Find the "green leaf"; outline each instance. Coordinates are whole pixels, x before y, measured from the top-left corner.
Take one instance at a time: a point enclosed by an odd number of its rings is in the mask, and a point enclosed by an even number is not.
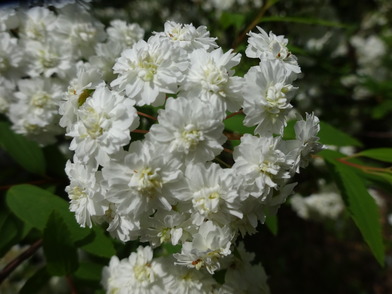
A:
[[[75,273],[74,274],[75,277],[79,279],[91,281],[100,282],[102,274],[102,271],[103,265],[101,265],[89,262],[82,262],[84,263],[80,263],[79,267]]]
[[[381,161],[392,163],[392,148],[378,148],[376,149],[370,149],[362,151],[356,155],[361,156],[362,156],[370,158]]]
[[[342,24],[344,23],[333,22],[321,19],[318,19],[306,17],[297,17],[277,16],[272,16],[268,17],[264,17],[259,21],[264,22],[283,22],[296,23],[310,25],[316,25],[329,27],[342,28],[346,28],[348,29],[353,27],[352,25]]]
[[[276,236],[278,232],[278,219],[276,214],[268,214],[266,217],[265,223],[267,227],[271,232],[274,236]]]
[[[233,116],[228,119],[224,120],[224,123],[225,129],[232,131],[236,133],[243,134],[248,133],[253,134],[254,132],[255,127],[248,127],[243,124],[243,121],[245,116],[242,114],[238,114]]]
[[[223,12],[220,19],[220,22],[224,30],[230,27],[231,26],[236,27],[234,28],[239,29],[244,25],[245,19],[246,19],[244,14],[234,13]]]
[[[30,230],[30,227],[22,222],[17,218],[8,210],[7,210],[5,206],[0,206],[0,231],[2,236],[0,239],[0,256],[3,256],[13,245],[18,243],[22,239],[25,237]]]
[[[70,231],[70,236],[74,242],[84,239],[92,232],[86,228],[81,228],[79,224],[76,222],[74,214],[70,212],[68,202],[53,194],[41,188],[31,185],[24,184],[22,185],[17,185],[12,187],[7,191],[6,198],[6,202],[8,206],[15,215],[24,222],[41,231],[45,229],[46,224],[52,211],[58,212],[67,224]]]
[[[24,294],[39,293],[39,289],[40,291],[48,282],[50,278],[50,274],[48,272],[46,267],[42,267],[33,274],[25,283],[19,293]]]
[[[5,122],[0,122],[0,147],[4,150],[20,165],[26,170],[34,174],[45,175],[45,162],[43,153],[42,149],[38,145],[38,144],[27,139],[23,136],[15,133],[11,130],[9,124]]]
[[[99,226],[95,226],[93,227],[94,237],[91,242],[87,244],[82,246],[81,248],[87,252],[101,257],[105,257],[109,258],[116,254],[116,252],[111,238],[106,235],[104,230],[100,227]]]
[[[355,223],[379,264],[383,266],[384,264],[385,251],[381,231],[381,227],[379,209],[374,200],[368,192],[364,184],[364,180],[358,175],[356,169],[339,162],[337,159],[341,157],[340,153],[329,150],[325,150],[319,153],[319,155],[326,159],[331,169],[332,174],[335,176],[336,182],[341,191],[345,203],[348,211]]]
[[[57,211],[53,211],[50,215],[46,226],[43,233],[43,246],[44,254],[46,259],[48,272],[52,275],[61,276],[69,274],[75,271],[78,267],[78,259],[77,250],[73,243],[68,227],[64,219]]]
[[[320,124],[320,131],[318,135],[322,144],[338,146],[358,146],[358,147],[362,146],[362,143],[345,133],[339,130],[325,122],[321,121]]]
[[[372,111],[372,118],[375,119],[380,119],[384,118],[389,114],[392,112],[392,100],[386,100],[381,103],[373,108]]]
[[[287,122],[287,125],[284,130],[283,137],[284,140],[292,140],[296,138],[295,129],[294,127],[296,122],[298,122],[295,120],[291,120]]]

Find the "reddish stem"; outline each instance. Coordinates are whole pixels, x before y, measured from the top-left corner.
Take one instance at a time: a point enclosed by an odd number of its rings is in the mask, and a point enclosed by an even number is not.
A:
[[[138,129],[131,131],[134,133],[138,133],[145,134],[149,132],[148,130],[143,130]]]
[[[358,164],[350,162],[345,160],[345,158],[338,158],[337,160],[342,163],[346,165],[354,167],[360,169],[364,171],[377,171],[384,172],[387,170],[384,168],[379,168],[375,167],[365,166]]]
[[[26,250],[19,255],[10,262],[1,270],[0,275],[0,285],[22,262],[34,255],[37,250],[41,247],[42,243],[42,239],[40,239],[35,242]]]
[[[243,114],[243,112],[241,109],[240,111],[232,113],[225,118],[225,120],[226,120],[234,116],[239,114]]]
[[[155,121],[157,121],[157,118],[154,117],[150,115],[146,114],[142,112],[139,112],[138,110],[137,114],[141,116],[143,116],[147,118],[151,119]]]

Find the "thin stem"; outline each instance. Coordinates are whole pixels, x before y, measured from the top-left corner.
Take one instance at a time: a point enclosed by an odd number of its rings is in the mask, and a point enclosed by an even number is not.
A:
[[[239,114],[243,114],[243,112],[241,109],[240,111],[229,114],[224,120],[226,120],[234,116]]]
[[[76,294],[78,293],[72,278],[70,275],[67,275],[66,278],[66,280],[70,288],[71,292],[71,294]]]
[[[240,45],[247,34],[249,32],[259,23],[261,19],[269,8],[277,1],[269,0],[267,1],[265,1],[259,12],[255,18],[254,19],[242,33],[234,40],[232,48],[235,49]]]
[[[139,111],[136,113],[141,116],[143,116],[152,120],[157,121],[157,118],[156,118],[152,116]]]
[[[227,140],[240,140],[243,135],[241,134],[236,134],[225,132],[224,131],[224,135],[229,139]]]
[[[26,250],[19,255],[10,262],[1,270],[0,275],[0,285],[22,262],[29,258],[36,253],[37,250],[41,247],[42,243],[42,239],[40,239],[35,242]]]
[[[351,158],[356,156],[352,156],[350,157],[338,158],[337,160],[342,163],[346,165],[354,167],[359,169],[365,172],[370,171],[388,172],[390,172],[390,169],[392,168],[380,168],[368,166],[366,166],[350,162],[345,159]]]
[[[232,154],[233,152],[231,149],[225,148],[222,150],[228,153]]]
[[[146,130],[137,129],[132,131],[134,133],[138,133],[145,134],[149,132],[150,131]]]
[[[232,168],[231,167],[229,164],[217,157],[216,156],[214,160],[228,168]]]

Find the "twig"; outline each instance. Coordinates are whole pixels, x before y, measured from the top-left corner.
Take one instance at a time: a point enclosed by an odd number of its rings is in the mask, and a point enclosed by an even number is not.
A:
[[[146,114],[142,112],[139,112],[138,110],[137,114],[141,116],[143,116],[152,120],[157,121],[157,118],[154,117],[150,115]]]
[[[10,262],[1,270],[0,275],[0,286],[4,280],[24,261],[29,258],[36,253],[37,250],[41,247],[42,243],[42,239],[39,239],[31,245],[28,249],[23,252]]]
[[[149,132],[148,130],[147,130],[136,129],[131,132],[136,133],[138,133],[145,134]]]
[[[226,120],[234,116],[239,114],[243,114],[243,112],[241,109],[240,111],[229,114],[224,120]]]
[[[259,12],[252,22],[253,23],[249,24],[247,28],[235,39],[233,43],[232,48],[235,49],[240,45],[247,34],[249,32],[259,23],[261,19],[269,8],[277,1],[266,0],[268,1],[265,1]]]

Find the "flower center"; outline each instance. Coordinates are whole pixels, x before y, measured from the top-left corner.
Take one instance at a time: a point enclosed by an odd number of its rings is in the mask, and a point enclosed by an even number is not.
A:
[[[51,99],[51,97],[45,92],[40,92],[33,95],[31,102],[32,105],[38,108],[44,108]]]
[[[182,142],[186,150],[189,150],[195,148],[199,142],[204,140],[204,138],[203,133],[199,130],[192,124],[188,124],[183,130],[180,136]]]
[[[214,62],[210,61],[204,66],[202,68],[204,76],[204,80],[203,78],[202,83],[203,88],[208,89],[210,92],[217,93],[221,91],[223,86],[228,82],[228,75],[227,70],[223,67],[218,67]]]
[[[131,187],[136,187],[138,191],[147,196],[152,196],[163,187],[163,183],[161,178],[159,174],[160,170],[160,168],[152,169],[148,167],[138,171],[135,171],[135,173],[132,177],[130,184]]]
[[[205,215],[209,213],[214,213],[218,212],[220,199],[220,191],[219,186],[215,186],[215,187],[204,188],[199,191],[195,193],[192,202],[193,202],[193,206],[203,215]]]
[[[276,114],[280,112],[280,110],[290,108],[290,104],[287,102],[286,95],[288,93],[292,90],[292,86],[290,85],[285,85],[282,83],[278,83],[274,85],[273,85],[268,88],[265,97],[266,95],[267,107],[267,111],[271,113],[272,114]]]
[[[101,125],[102,117],[105,115],[96,112],[93,108],[89,106],[90,107],[85,107],[81,112],[81,120],[86,129],[87,134],[92,138],[95,139],[103,134],[104,130]]]
[[[87,195],[85,191],[82,187],[78,186],[75,186],[68,192],[70,200],[79,200],[87,197]]]
[[[153,282],[154,280],[154,274],[152,268],[151,270],[151,265],[147,263],[148,264],[136,265],[135,265],[133,269],[135,277],[139,282]]]
[[[153,80],[154,77],[157,72],[157,70],[158,66],[157,66],[155,58],[152,56],[147,52],[142,52],[141,57],[138,62],[137,66],[139,71],[137,76],[145,81],[149,81]]]

